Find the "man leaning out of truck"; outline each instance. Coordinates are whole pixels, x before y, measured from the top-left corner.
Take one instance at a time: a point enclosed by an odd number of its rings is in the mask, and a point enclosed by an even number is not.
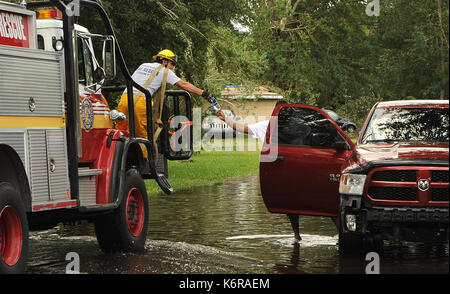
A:
[[[153,57],[154,62],[141,64],[132,76],[133,80],[148,90],[153,98],[160,88],[165,88],[165,83],[169,83],[171,85],[175,85],[188,92],[196,94],[208,99],[215,98],[214,94],[209,93],[206,91],[199,88],[188,82],[181,80],[173,71],[176,65],[178,58],[171,50],[166,49],[161,51]],[[133,87],[133,92],[135,107],[135,114],[136,136],[138,137],[147,138],[146,102],[145,100],[145,96]],[[128,103],[127,90],[125,90],[118,105],[117,110],[125,114],[128,114]],[[128,121],[123,121],[118,123],[118,128],[122,130],[128,130]],[[164,78],[164,69],[168,70],[166,78]]]

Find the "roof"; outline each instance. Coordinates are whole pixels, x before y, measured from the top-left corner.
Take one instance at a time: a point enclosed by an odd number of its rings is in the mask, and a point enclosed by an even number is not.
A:
[[[448,100],[426,99],[428,100],[405,100],[391,101],[387,101],[379,102],[378,107],[391,107],[410,106],[431,105],[447,105],[449,104],[449,100]]]
[[[63,22],[62,20],[52,19],[37,19],[36,21],[36,25],[37,29],[54,28],[59,29],[63,29]],[[80,32],[83,33],[89,33],[88,29],[80,25],[76,24],[74,24],[75,30]]]
[[[249,99],[251,100],[256,99],[277,100],[281,100],[285,97],[277,93],[271,92],[269,88],[262,86],[257,87],[255,91],[254,91],[249,95],[247,87],[243,86],[228,86],[222,91],[221,95],[223,98],[236,99]]]

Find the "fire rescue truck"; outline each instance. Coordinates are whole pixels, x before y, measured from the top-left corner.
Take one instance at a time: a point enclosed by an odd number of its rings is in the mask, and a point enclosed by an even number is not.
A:
[[[146,96],[148,122],[154,122],[150,92],[131,78],[109,19],[100,1],[77,0],[76,5],[97,12],[108,35],[96,34],[75,23],[76,10],[73,1],[51,0],[47,1],[16,4],[0,1],[0,246],[0,273],[22,273],[26,270],[29,231],[50,229],[60,223],[76,223],[81,220],[93,221],[98,242],[104,252],[143,251],[148,231],[148,199],[144,179],[154,179],[165,193],[170,194],[173,190],[168,181],[167,160],[188,159],[192,154],[192,122],[192,108],[189,93],[182,91],[166,91],[163,114],[164,128],[158,141],[152,140],[154,131],[152,123],[148,123],[147,138],[137,138],[135,134],[134,108],[130,106],[129,113],[123,114],[109,108],[104,92],[127,89],[130,94],[134,86]],[[119,70],[127,84],[123,87],[106,87],[105,81],[113,78]],[[115,121],[129,119],[129,131],[115,129]],[[100,44],[101,58],[96,57],[95,41]],[[133,104],[133,96],[128,94],[129,105]]]

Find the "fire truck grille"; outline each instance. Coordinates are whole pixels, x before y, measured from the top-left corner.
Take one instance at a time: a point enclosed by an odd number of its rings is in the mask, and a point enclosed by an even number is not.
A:
[[[432,192],[432,201],[449,201],[449,189],[447,188],[434,188],[430,191]]]
[[[387,200],[408,201],[413,201],[417,199],[417,188],[391,187],[370,187],[368,193],[371,198],[379,200]]]
[[[372,180],[377,181],[387,181],[406,182],[416,182],[417,178],[416,177],[416,171],[414,170],[387,170],[385,171],[378,171],[373,174],[372,179]]]
[[[432,171],[432,178],[431,176],[432,182],[439,182],[448,183],[449,181],[449,173],[448,171],[444,171],[438,170],[440,171]]]

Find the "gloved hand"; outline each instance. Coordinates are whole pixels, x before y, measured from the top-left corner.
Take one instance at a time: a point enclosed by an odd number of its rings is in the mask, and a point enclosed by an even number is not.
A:
[[[213,103],[213,101],[217,101],[217,99],[215,95],[205,90],[205,92],[204,90],[201,96],[205,98],[208,102]]]
[[[212,106],[217,113],[221,108],[219,104],[215,95],[206,91],[205,90],[202,94],[202,98],[203,96]]]

